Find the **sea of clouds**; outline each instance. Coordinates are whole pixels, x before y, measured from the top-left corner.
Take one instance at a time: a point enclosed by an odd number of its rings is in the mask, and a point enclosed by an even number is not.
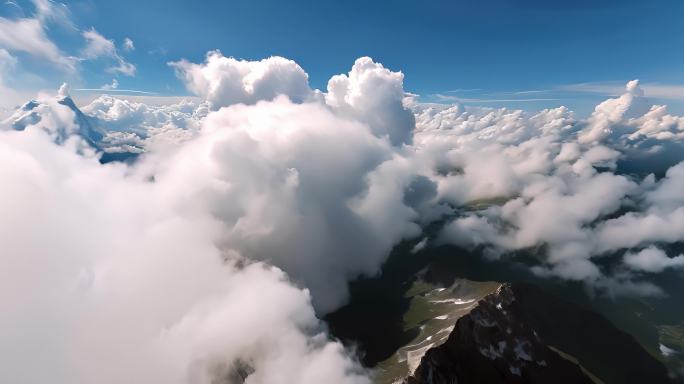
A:
[[[654,296],[666,294],[647,276],[684,265],[684,256],[668,255],[664,245],[684,241],[684,165],[676,155],[684,132],[684,118],[670,115],[665,106],[650,106],[636,80],[627,84],[624,95],[601,102],[588,119],[579,119],[565,107],[531,113],[518,110],[477,108],[421,103],[403,88],[403,76],[366,57],[357,59],[348,73],[331,77],[325,91],[310,88],[306,72],[296,62],[277,56],[258,61],[236,60],[213,50],[203,63],[171,62],[179,78],[200,100],[158,106],[103,95],[81,108],[91,123],[105,132],[98,148],[83,137],[82,119],[68,104],[66,86],[56,95],[41,94],[29,108],[20,109],[2,123],[0,134],[0,314],[0,381],[15,383],[268,383],[370,383],[369,374],[340,342],[331,339],[319,318],[347,301],[349,280],[377,274],[393,246],[403,240],[416,241],[422,250],[443,243],[480,251],[493,261],[527,251],[539,260],[531,270],[538,275],[580,281],[599,293]],[[136,153],[134,161],[101,163],[101,150]],[[440,224],[437,233],[424,233],[427,224]],[[606,269],[601,259],[619,259]]]

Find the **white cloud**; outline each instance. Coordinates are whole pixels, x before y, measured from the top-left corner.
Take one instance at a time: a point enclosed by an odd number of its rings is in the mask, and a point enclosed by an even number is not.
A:
[[[135,50],[135,48],[133,40],[127,37],[128,38],[125,38],[123,43],[122,48],[124,51],[131,51]]]
[[[12,74],[18,62],[16,58],[4,49],[0,48],[0,98],[7,100],[12,100],[17,98],[16,92],[14,91],[6,85],[7,78]],[[0,112],[0,118],[4,117]]]
[[[599,252],[605,252],[619,249],[636,247],[658,242],[672,243],[684,240],[684,207],[680,192],[684,182],[684,162],[670,168],[667,172],[666,177],[655,184],[647,178],[644,182],[644,190],[642,198],[645,204],[644,210],[635,212],[629,212],[619,217],[607,220],[598,226],[596,234],[596,247]]]
[[[402,185],[386,185],[382,177],[375,179],[376,172],[382,173],[378,166],[392,158],[392,151],[386,141],[372,135],[365,125],[337,117],[324,106],[317,103],[294,104],[283,96],[271,102],[260,102],[252,106],[238,104],[209,114],[202,123],[201,136],[182,147],[176,156],[164,161],[163,172],[185,185],[184,179],[192,180],[194,194],[233,230],[226,233],[226,241],[251,258],[267,260],[282,268],[311,289],[315,306],[322,312],[327,312],[343,303],[347,295],[347,279],[360,274],[375,274],[394,243],[405,234],[415,234],[415,225],[411,225],[411,209],[404,206],[402,199]],[[385,191],[398,190],[399,196],[388,196]]]
[[[588,93],[592,93],[611,96],[616,95],[620,95],[624,89],[624,82],[595,82],[589,83],[570,84],[555,88],[560,91],[564,91]],[[649,97],[673,100],[684,100],[684,85],[678,84],[644,83],[639,85]]]
[[[528,102],[551,101],[557,101],[562,100],[557,98],[484,98],[460,97],[451,95],[439,94],[432,95],[441,101],[453,102],[466,103],[492,103],[515,102]],[[514,94],[520,94],[531,93],[535,91],[528,91],[526,92],[519,92]]]
[[[642,250],[637,253],[627,253],[624,257],[624,261],[626,265],[635,270],[655,273],[660,272],[667,268],[680,267],[684,267],[684,255],[680,255],[672,258],[668,257],[664,251],[658,248],[652,246]]]
[[[63,83],[59,88],[57,94],[57,95],[59,98],[63,98],[69,96],[69,95],[71,88],[69,84],[67,83]]]
[[[85,39],[87,44],[82,53],[82,56],[89,59],[92,59],[104,56],[114,56],[116,53],[116,49],[113,40],[109,40],[100,34],[93,28],[93,29],[88,30],[81,33]]]
[[[180,100],[176,103],[157,105],[133,101],[102,95],[83,107],[82,111],[95,119],[96,124],[106,128],[108,135],[105,139],[109,151],[121,151],[125,149],[137,148],[137,151],[156,149],[170,145],[176,145],[193,137],[197,134],[202,120],[208,112],[208,105],[202,102],[187,100]]]
[[[0,241],[9,251],[0,254],[13,268],[0,284],[13,316],[0,318],[0,335],[10,335],[0,351],[12,368],[1,381],[45,381],[47,377],[56,382],[205,382],[241,370],[253,383],[308,382],[367,383],[369,379],[338,342],[328,340],[323,327],[316,317],[340,306],[347,300],[349,279],[376,274],[392,247],[403,239],[423,240],[417,245],[448,243],[479,249],[489,258],[513,257],[517,252],[534,253],[538,261],[533,273],[579,281],[612,294],[660,295],[664,292],[635,271],[656,272],[682,264],[682,256],[669,258],[652,244],[684,240],[683,165],[672,166],[663,180],[621,174],[617,165],[647,142],[678,144],[679,118],[645,105],[637,83],[630,82],[624,95],[602,102],[588,120],[579,120],[565,107],[532,113],[516,110],[418,104],[403,89],[403,76],[367,58],[358,59],[347,74],[332,77],[325,92],[309,88],[307,73],[294,62],[277,56],[259,61],[235,60],[214,51],[200,64],[183,61],[171,63],[189,90],[205,99],[161,106],[101,95],[82,109],[110,131],[105,140],[124,149],[133,146],[146,153],[133,164],[102,163],[74,133],[80,131],[72,110],[53,98],[40,98],[34,110],[20,110],[26,129],[22,132],[0,132],[0,158],[12,159],[13,167],[0,168],[0,210]],[[612,270],[601,266],[600,255],[640,248]],[[421,237],[421,226],[446,221],[438,239]],[[104,37],[92,46],[94,57],[112,50]],[[15,345],[51,346],[16,351]],[[26,292],[19,299],[8,292]]]
[[[6,250],[1,257],[14,268],[2,283],[2,292],[26,292],[3,301],[12,317],[0,319],[0,333],[5,341],[0,353],[13,367],[0,373],[0,381],[107,382],[212,382],[235,373],[242,365],[253,383],[369,383],[365,373],[338,342],[330,341],[316,316],[341,306],[348,296],[347,281],[358,275],[374,275],[395,243],[421,233],[414,221],[428,197],[414,180],[414,164],[364,122],[341,114],[321,100],[297,103],[282,94],[250,104],[234,104],[209,113],[206,105],[152,107],[103,96],[82,109],[110,127],[139,122],[145,135],[168,124],[186,124],[191,135],[178,143],[152,149],[134,164],[101,164],[75,132],[80,131],[73,110],[56,98],[42,97],[25,110],[24,131],[0,131],[0,158],[13,158],[18,166],[0,170],[0,178],[13,187],[0,191],[4,215],[0,218],[1,238]],[[254,80],[258,96],[275,93]],[[40,242],[23,241],[34,236],[46,238]],[[412,188],[412,197],[405,202],[405,189]],[[31,353],[46,342],[51,348]],[[36,346],[19,353],[16,346]],[[24,262],[41,267],[26,269]]]
[[[65,55],[48,37],[45,32],[45,26],[43,20],[36,18],[27,18],[12,20],[6,18],[0,17],[0,47],[13,52],[23,52],[49,61],[56,65],[63,70],[71,72],[75,70],[76,59]]]
[[[306,72],[293,61],[280,57],[272,57],[259,61],[248,61],[225,57],[218,51],[208,52],[205,62],[201,64],[195,64],[184,60],[170,64],[189,90],[209,101],[213,109],[240,103],[253,104],[261,100],[272,100],[282,94],[297,103],[308,102],[318,102],[327,104],[336,114],[367,123],[377,136],[387,136],[394,145],[410,142],[412,130],[415,124],[413,114],[402,105],[406,95],[403,89],[403,73],[393,72],[365,57],[357,60],[349,73],[332,77],[328,83],[328,92],[323,97],[322,92],[310,89]]]
[[[71,20],[71,15],[68,7],[64,4],[50,0],[31,0],[35,8],[35,18],[43,22],[53,22],[74,29],[76,29]]]
[[[420,147],[418,156],[425,156],[435,171],[431,178],[437,182],[440,197],[463,210],[444,229],[441,240],[467,247],[483,247],[490,256],[505,257],[513,251],[530,251],[542,257],[543,264],[534,268],[535,273],[585,281],[595,287],[615,293],[661,294],[658,288],[627,276],[617,277],[600,271],[593,256],[660,241],[673,242],[684,239],[684,202],[676,196],[684,183],[679,175],[681,166],[672,167],[664,180],[656,185],[650,177],[643,180],[615,173],[618,158],[628,162],[631,155],[650,156],[648,149],[676,143],[679,139],[679,117],[668,115],[662,107],[649,108],[637,81],[628,83],[624,95],[600,103],[587,121],[578,121],[564,108],[543,111],[535,115],[503,109],[464,108],[460,106],[415,105],[418,126],[413,141]],[[603,218],[618,211],[622,206],[638,211],[607,219]],[[643,202],[641,206],[634,207],[634,201]]]
[[[231,57],[225,57],[218,51],[212,51],[207,54],[205,62],[201,64],[190,63],[184,60],[170,64],[189,90],[209,101],[213,109],[238,103],[253,104],[261,100],[271,100],[280,95],[284,95],[296,102],[304,102],[313,96],[308,84],[308,76],[300,66],[293,61],[280,57],[272,57],[259,61],[252,61],[238,60]]]
[[[55,145],[46,133],[74,126],[74,114],[67,106],[46,101],[37,121],[22,131],[0,131],[0,159],[15,166],[0,168],[0,179],[9,186],[0,192],[2,257],[5,275],[0,283],[3,308],[0,330],[3,339],[0,354],[8,365],[0,374],[0,382],[106,383],[137,382],[160,383],[208,383],[237,374],[242,365],[253,383],[370,383],[364,373],[338,342],[329,341],[313,310],[309,291],[293,286],[283,271],[254,261],[257,257],[283,266],[289,275],[308,283],[321,306],[339,303],[347,274],[375,270],[382,250],[373,248],[373,231],[344,204],[344,196],[363,190],[363,172],[378,161],[386,146],[357,123],[341,121],[315,104],[297,106],[281,99],[249,107],[237,106],[213,114],[200,137],[171,154],[154,156],[132,168],[122,164],[102,165],[87,152],[78,155],[78,136]],[[345,232],[351,238],[367,237],[366,244],[358,243],[362,254],[343,252]],[[360,156],[340,168],[336,160],[350,151]],[[316,268],[329,279],[317,283]],[[321,161],[308,162],[311,155]],[[336,174],[328,171],[335,164]]]
[[[34,58],[36,62],[45,62],[49,65],[42,66],[49,70],[56,69],[69,75],[72,80],[78,78],[79,63],[85,60],[101,60],[108,63],[108,72],[133,76],[136,70],[135,66],[124,59],[114,46],[114,42],[105,38],[93,29],[81,32],[74,23],[67,5],[49,0],[32,0],[33,8],[30,12],[13,3],[19,13],[12,18],[8,17],[0,17],[0,49],[7,51],[20,60],[27,60],[26,56]],[[84,38],[86,45],[79,58],[63,52],[56,42],[48,34],[58,28],[61,34],[72,35],[78,33]],[[33,92],[46,81],[41,73],[30,73],[26,65],[18,65],[16,76],[22,79],[22,87]],[[132,41],[126,38],[123,45],[125,49],[133,48]]]
[[[387,135],[394,145],[410,143],[415,121],[413,115],[403,106],[403,100],[406,95],[403,89],[403,74],[399,72],[393,72],[385,68],[368,57],[358,58],[349,73],[334,76],[329,80],[325,97],[326,103],[339,112],[367,123],[372,128],[376,135]]]
[[[626,92],[617,98],[606,100],[597,106],[588,121],[587,127],[583,129],[578,138],[579,143],[585,144],[602,141],[612,135],[616,134],[620,135],[625,132],[615,131],[620,128],[618,123],[623,121],[627,117],[632,117],[644,112],[644,102],[642,98],[644,93],[639,84],[639,80],[633,80],[626,84]]]
[[[107,69],[110,72],[123,74],[129,76],[134,76],[136,71],[136,66],[128,62],[120,55],[115,45],[113,40],[106,39],[93,28],[82,32],[82,35],[86,41],[86,45],[81,54],[82,58],[91,60],[101,58],[108,58],[114,60],[115,64]]]
[[[0,74],[1,78],[6,77],[6,72],[12,69],[17,66],[17,61],[16,57],[12,56],[7,50],[0,49]]]
[[[110,84],[106,84],[101,87],[102,90],[115,90],[117,89],[119,84],[117,79],[112,79],[112,81]]]

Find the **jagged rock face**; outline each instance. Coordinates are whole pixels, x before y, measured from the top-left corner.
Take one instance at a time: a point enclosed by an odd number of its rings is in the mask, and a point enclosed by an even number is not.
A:
[[[592,383],[579,366],[565,359],[548,347],[524,319],[524,315],[510,284],[503,284],[498,290],[482,299],[469,313],[458,320],[453,330],[445,343],[428,351],[424,356],[414,374],[405,380],[406,384],[500,383]]]
[[[99,148],[105,134],[104,130],[96,127],[92,124],[91,119],[86,116],[76,105],[71,97],[67,96],[58,101],[58,103],[66,106],[74,112],[75,116],[75,122],[79,128],[78,134],[91,144],[93,147]]]

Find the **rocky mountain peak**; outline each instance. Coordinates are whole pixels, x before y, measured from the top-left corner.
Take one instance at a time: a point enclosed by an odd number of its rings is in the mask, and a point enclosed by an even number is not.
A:
[[[495,383],[591,383],[592,381],[579,366],[562,357],[545,343],[525,319],[522,307],[518,303],[516,292],[511,284],[502,284],[496,291],[486,296],[477,303],[469,313],[459,318],[446,342],[427,351],[414,373],[403,382],[407,384]]]

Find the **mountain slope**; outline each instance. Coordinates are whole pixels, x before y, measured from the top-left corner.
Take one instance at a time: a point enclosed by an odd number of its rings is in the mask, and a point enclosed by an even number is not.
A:
[[[546,345],[532,327],[528,324],[515,292],[510,284],[503,284],[493,293],[486,296],[467,314],[458,319],[452,332],[444,343],[427,351],[412,376],[404,381],[408,384],[492,383],[591,383],[592,381],[579,366],[565,359]]]
[[[621,331],[600,315],[555,297],[531,285],[506,283],[478,302],[468,314],[459,318],[447,340],[442,344],[432,348],[425,353],[418,367],[403,383],[409,384],[476,383],[579,383],[599,382],[608,383],[668,383],[673,382],[664,366],[650,356],[633,337]]]
[[[42,123],[42,127],[52,133],[55,141],[60,143],[67,139],[70,135],[77,135],[84,139],[90,145],[97,149],[102,149],[102,141],[105,136],[105,131],[93,123],[92,119],[85,115],[76,105],[71,97],[67,95],[58,95],[54,99],[32,100],[19,107],[13,114],[3,121],[4,125],[16,130],[24,130],[29,126]],[[52,113],[59,114],[63,111],[56,111],[61,105],[69,109],[73,116],[73,125],[72,129],[68,129],[70,125],[54,124],[47,122],[42,122],[42,119]]]

